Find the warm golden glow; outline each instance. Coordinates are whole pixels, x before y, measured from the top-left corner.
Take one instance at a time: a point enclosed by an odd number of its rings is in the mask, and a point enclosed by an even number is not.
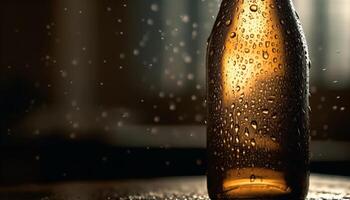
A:
[[[266,6],[269,5],[272,7],[276,4],[271,0],[257,1],[253,4],[248,2],[239,4],[237,8],[237,13],[230,23],[229,33],[226,38],[225,47],[222,59],[222,84],[224,92],[223,99],[223,103],[227,106],[237,99],[243,92],[247,97],[252,92],[255,85],[261,80],[268,80],[268,78],[278,75],[282,75],[284,72],[280,64],[284,63],[284,48],[280,48],[283,46],[283,35],[278,27],[281,23],[278,19],[276,12],[271,12],[271,8]]]
[[[227,194],[237,196],[248,196],[252,194],[256,195],[258,194],[261,196],[274,194],[278,195],[279,194],[283,194],[291,192],[286,183],[283,176],[283,173],[269,169],[259,168],[245,168],[243,169],[235,169],[229,170],[226,174],[227,179],[223,183],[223,190],[227,192]]]
[[[282,65],[285,61],[283,43],[284,36],[279,28],[281,22],[278,19],[276,12],[271,12],[271,8],[275,5],[272,0],[269,4],[267,0],[265,1],[256,1],[256,3],[243,3],[239,4],[236,10],[239,13],[230,21],[225,22],[229,25],[229,33],[226,38],[225,47],[222,58],[222,70],[221,74],[222,78],[223,93],[222,100],[224,106],[228,107],[238,100],[243,94],[245,99],[250,99],[251,94],[255,95],[260,92],[257,86],[262,81],[266,81],[278,75],[283,75],[284,69]],[[272,150],[279,148],[279,144],[268,137],[261,136],[256,138],[256,147],[261,148],[268,147]],[[244,141],[244,135],[239,135],[239,140]],[[277,104],[280,102],[274,102]]]

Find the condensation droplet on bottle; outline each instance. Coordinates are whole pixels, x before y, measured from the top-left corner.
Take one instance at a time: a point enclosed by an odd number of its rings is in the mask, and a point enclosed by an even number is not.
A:
[[[231,25],[232,20],[227,20],[225,23],[226,27],[227,26]]]
[[[263,57],[264,59],[268,59],[269,57],[269,55],[267,51],[263,51]]]
[[[236,32],[231,32],[230,36],[231,38],[235,38],[237,36]]]
[[[269,48],[270,46],[270,41],[266,41],[265,44],[266,48]]]
[[[239,92],[241,88],[239,87],[241,86],[236,86],[236,91]]]
[[[245,107],[247,110],[248,106],[248,103],[245,103],[244,105],[244,109]]]
[[[262,112],[263,114],[267,115],[269,113],[268,109],[263,109]]]
[[[249,137],[249,129],[247,128],[245,128],[244,135],[248,137]]]
[[[256,146],[256,142],[255,139],[251,139],[250,142],[250,143],[254,148]]]
[[[254,4],[250,6],[250,10],[253,12],[256,12],[258,10],[258,6],[255,4]]]
[[[235,126],[235,133],[238,133],[239,131],[239,125],[237,123]]]
[[[256,178],[256,176],[255,175],[251,175],[250,178],[250,182],[255,182]]]
[[[268,103],[273,103],[275,99],[275,96],[271,96],[267,99],[268,101]]]
[[[213,56],[214,55],[214,51],[212,49],[210,52],[210,56]]]
[[[257,128],[257,122],[256,121],[252,121],[251,124],[252,128],[256,130]]]

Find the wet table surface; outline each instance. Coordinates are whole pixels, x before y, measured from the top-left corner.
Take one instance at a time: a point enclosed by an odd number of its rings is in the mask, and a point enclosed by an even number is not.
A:
[[[129,180],[110,182],[83,182],[65,183],[45,185],[26,185],[15,187],[4,187],[0,188],[0,199],[3,200],[86,200],[111,200],[115,199],[126,200],[158,200],[162,199],[175,200],[209,200],[207,195],[205,177],[174,177],[170,178],[163,178],[143,180]],[[318,175],[311,175],[310,186],[310,191],[308,197],[309,200],[327,200],[350,199],[350,178],[330,176]]]

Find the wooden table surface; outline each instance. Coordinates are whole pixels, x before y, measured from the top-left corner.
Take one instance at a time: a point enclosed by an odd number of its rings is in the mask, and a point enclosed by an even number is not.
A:
[[[205,177],[172,177],[170,178],[163,178],[143,180],[129,180],[110,182],[85,182],[65,183],[45,185],[26,185],[15,187],[4,187],[0,188],[0,199],[3,200],[111,200],[115,199],[126,200],[158,200],[162,199],[175,200],[209,200],[206,191],[206,186]],[[350,199],[350,178],[319,175],[313,174],[311,177],[310,191],[308,197],[309,200],[331,200]]]

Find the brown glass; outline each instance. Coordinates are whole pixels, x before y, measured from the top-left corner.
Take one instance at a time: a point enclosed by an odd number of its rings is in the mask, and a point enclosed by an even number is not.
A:
[[[208,161],[208,191],[211,199],[303,199],[307,196],[309,180],[309,73],[308,69],[309,63],[306,43],[297,15],[290,0],[224,0],[222,4],[209,40],[207,56],[208,112],[207,135]]]

